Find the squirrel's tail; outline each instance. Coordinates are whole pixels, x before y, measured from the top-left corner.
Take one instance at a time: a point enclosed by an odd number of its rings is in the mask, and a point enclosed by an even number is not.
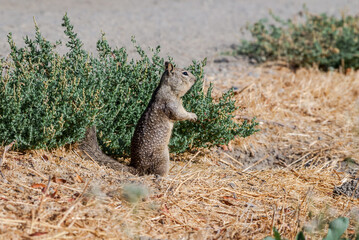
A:
[[[127,166],[121,163],[109,156],[103,153],[98,144],[98,142],[96,132],[96,126],[92,126],[87,129],[86,132],[84,139],[79,143],[79,148],[83,153],[84,156],[90,159],[95,161],[101,165],[104,165],[113,169],[124,172],[128,172],[132,174],[137,174],[137,173],[136,169],[130,166]]]

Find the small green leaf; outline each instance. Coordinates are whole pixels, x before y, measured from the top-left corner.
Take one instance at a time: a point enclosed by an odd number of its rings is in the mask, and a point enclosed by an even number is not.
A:
[[[341,217],[332,221],[329,225],[329,229],[327,235],[323,240],[336,240],[340,239],[341,235],[345,232],[349,225],[349,219],[345,217]]]
[[[274,227],[273,228],[273,229],[275,240],[281,240],[281,236],[277,229]]]
[[[301,230],[297,235],[295,239],[296,240],[305,240],[304,234]]]

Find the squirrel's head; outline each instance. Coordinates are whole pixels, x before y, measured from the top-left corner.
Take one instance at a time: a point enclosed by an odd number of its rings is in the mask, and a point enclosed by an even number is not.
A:
[[[192,87],[196,80],[196,77],[191,73],[187,70],[179,68],[174,68],[174,67],[171,63],[167,62],[165,64],[165,71],[162,77],[163,79],[163,84],[165,84],[171,88],[172,92],[176,94],[177,96],[181,97],[186,94],[187,91]]]

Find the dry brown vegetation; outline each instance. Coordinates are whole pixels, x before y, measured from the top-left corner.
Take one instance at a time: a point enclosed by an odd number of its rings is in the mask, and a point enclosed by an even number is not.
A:
[[[355,233],[359,220],[359,199],[343,196],[333,196],[333,186],[341,184],[349,176],[342,169],[356,166],[346,163],[348,159],[359,164],[358,118],[359,72],[350,72],[343,74],[335,72],[325,73],[314,70],[300,70],[294,73],[285,68],[272,68],[259,67],[240,71],[232,68],[230,77],[216,76],[216,91],[233,85],[238,86],[236,97],[243,109],[236,113],[238,119],[248,119],[257,115],[261,131],[246,139],[238,139],[223,149],[203,150],[174,157],[170,174],[167,178],[157,179],[152,176],[141,177],[133,176],[100,166],[96,162],[83,160],[77,153],[76,148],[64,148],[53,151],[31,151],[23,153],[10,151],[5,155],[1,169],[4,177],[0,182],[0,239],[137,239],[146,236],[158,239],[260,239],[271,234],[272,227],[276,226],[283,236],[292,239],[303,226],[316,227],[316,219],[320,218],[325,222],[339,216],[350,216],[350,226],[346,233],[348,237]],[[144,190],[143,199],[137,202],[124,195],[139,188]],[[305,234],[310,239],[317,239],[325,234],[324,230]]]

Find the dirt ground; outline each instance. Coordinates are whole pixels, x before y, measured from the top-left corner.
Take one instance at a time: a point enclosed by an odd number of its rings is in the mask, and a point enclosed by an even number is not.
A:
[[[1,168],[3,176],[0,185],[0,239],[212,239],[261,239],[272,234],[272,228],[276,227],[283,236],[292,240],[300,230],[305,229],[306,239],[321,239],[327,231],[328,223],[337,217],[344,216],[350,218],[350,224],[345,236],[352,238],[359,227],[359,191],[350,192],[349,196],[344,194],[334,194],[334,188],[353,179],[359,168],[359,98],[359,72],[349,72],[345,74],[334,72],[324,73],[314,69],[308,70],[302,69],[294,73],[285,68],[275,66],[248,67],[246,71],[227,70],[231,72],[208,77],[208,81],[220,79],[221,85],[217,85],[215,94],[219,94],[231,84],[236,84],[237,88],[235,97],[241,109],[236,112],[236,119],[240,121],[257,116],[261,131],[245,139],[236,139],[228,146],[171,156],[171,169],[168,177],[158,178],[152,176],[138,177],[101,166],[94,162],[81,158],[75,146],[49,151],[7,152]],[[128,158],[119,160],[128,163]]]

